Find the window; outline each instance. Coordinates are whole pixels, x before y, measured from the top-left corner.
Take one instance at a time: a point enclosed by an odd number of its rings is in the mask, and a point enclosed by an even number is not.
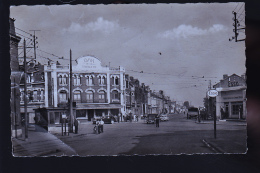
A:
[[[105,102],[105,97],[106,99],[105,95],[105,91],[100,91],[99,94],[99,102]]]
[[[93,97],[94,99],[93,95],[94,95],[92,91],[87,91],[86,98],[87,102],[89,103],[93,103]]]
[[[103,76],[101,80],[101,84],[105,84],[105,76]]]
[[[99,85],[104,85],[105,83],[105,76],[100,76],[98,77]]]
[[[37,101],[37,90],[34,90],[33,93],[33,101]]]
[[[24,91],[21,91],[20,97],[20,101],[24,101]]]
[[[61,90],[63,91],[60,91],[59,95],[60,103],[66,103],[67,101],[67,92],[65,90]]]
[[[118,91],[114,90],[113,92],[112,90],[112,99],[119,99],[119,95]]]
[[[119,85],[119,76],[115,76],[117,75],[113,76],[112,77],[112,82],[111,80],[112,85]]]
[[[232,114],[235,115],[239,115],[239,112],[241,112],[242,108],[243,110],[242,105],[232,105]]]
[[[119,85],[119,78],[117,76],[115,79],[115,85]]]
[[[99,83],[100,85],[101,83],[101,77],[100,75],[98,79]]]
[[[59,83],[61,86],[62,82],[62,78],[61,74],[58,78]]]
[[[86,85],[93,85],[93,76],[87,76],[86,79]]]
[[[45,91],[41,90],[40,100],[43,101],[44,99],[44,92]]]
[[[58,79],[59,85],[66,85],[67,83],[67,79],[66,75],[59,75]]]
[[[81,102],[81,92],[79,91],[75,91],[74,94],[74,101],[77,102]]]
[[[126,88],[129,88],[129,83],[130,82],[126,81]]]
[[[73,80],[74,85],[77,86],[81,85],[81,77],[79,76],[75,76]]]

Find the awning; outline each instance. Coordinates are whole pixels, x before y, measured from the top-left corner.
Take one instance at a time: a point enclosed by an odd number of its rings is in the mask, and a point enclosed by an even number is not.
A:
[[[122,105],[118,104],[95,104],[79,105],[77,103],[77,107],[73,109],[79,110],[90,109],[119,109],[123,107]]]

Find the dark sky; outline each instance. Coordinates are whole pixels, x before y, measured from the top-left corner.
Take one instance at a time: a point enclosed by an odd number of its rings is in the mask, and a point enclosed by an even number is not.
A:
[[[245,43],[231,41],[227,40],[233,36],[233,10],[237,11],[241,25],[244,25],[244,3],[226,3],[202,4],[198,4],[154,4],[148,5],[144,4],[110,5],[77,5],[47,6],[15,6],[10,8],[10,17],[15,18],[15,26],[24,31],[16,30],[19,33],[25,36],[30,36],[25,31],[33,34],[32,30],[42,30],[36,32],[38,44],[38,49],[46,52],[37,51],[37,60],[42,63],[46,63],[48,61],[42,57],[47,57],[55,61],[59,60],[63,64],[69,64],[69,51],[71,48],[74,59],[87,55],[93,55],[101,60],[103,66],[110,64],[114,67],[122,66],[126,68],[126,73],[130,74],[156,91],[162,90],[175,101],[190,101],[193,106],[203,106],[203,97],[205,97],[210,79],[213,85],[220,80],[224,74],[232,75],[234,73],[240,75],[245,73]],[[244,33],[240,32],[239,38],[245,38]],[[28,55],[33,57],[33,50],[28,51]],[[66,58],[61,60],[51,54]]]

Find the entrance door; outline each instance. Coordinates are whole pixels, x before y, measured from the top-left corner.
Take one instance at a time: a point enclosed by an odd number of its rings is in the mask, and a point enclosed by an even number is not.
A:
[[[88,121],[92,121],[91,120],[94,116],[94,111],[95,110],[92,109],[88,110]]]
[[[224,119],[229,118],[229,104],[227,104],[229,103],[225,104],[225,108],[224,117],[223,116]]]

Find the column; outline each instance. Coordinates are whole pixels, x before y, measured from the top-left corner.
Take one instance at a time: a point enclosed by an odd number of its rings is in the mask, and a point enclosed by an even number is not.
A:
[[[56,64],[55,63],[51,65],[53,72],[52,70],[51,74],[53,81],[53,86],[54,96],[53,94],[54,100],[54,107],[57,107],[58,101],[57,95],[58,97],[57,88],[57,75],[56,68]]]
[[[110,102],[110,74],[108,71],[107,76],[107,98],[109,104]]]
[[[44,75],[45,79],[45,107],[48,107],[48,79],[49,81],[46,70],[47,68],[47,66],[44,66],[44,70],[45,72],[44,73],[45,77]]]
[[[125,95],[124,88],[124,76],[122,71],[121,70],[121,66],[120,68],[120,92],[121,90],[120,98],[121,106],[123,106],[121,109],[121,113],[124,114],[125,114],[124,107],[125,106],[124,99],[124,93]]]
[[[232,106],[230,101],[229,104],[229,114],[228,118],[231,118],[232,116]]]

